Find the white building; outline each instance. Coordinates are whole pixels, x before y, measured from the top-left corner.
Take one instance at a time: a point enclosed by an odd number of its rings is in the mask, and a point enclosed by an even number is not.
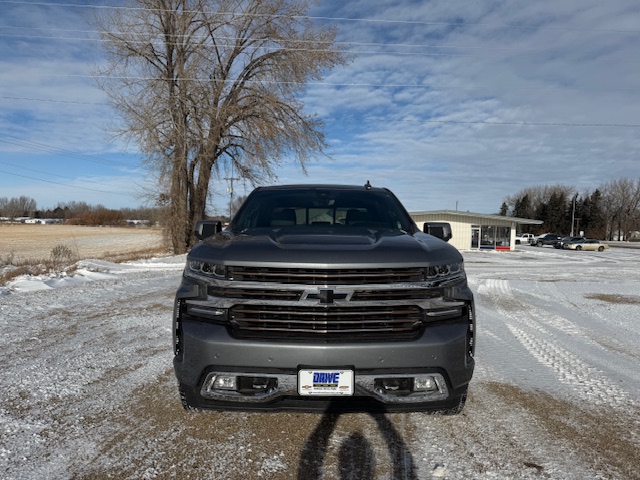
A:
[[[61,223],[61,220],[57,219],[51,219],[31,218],[27,218],[23,220],[23,223],[28,224],[57,224]]]
[[[515,236],[519,225],[540,225],[544,221],[505,216],[446,210],[435,211],[409,212],[419,228],[423,229],[426,222],[446,222],[450,224],[452,229],[452,239],[448,242],[460,250],[477,250],[481,249],[494,250],[515,250]]]

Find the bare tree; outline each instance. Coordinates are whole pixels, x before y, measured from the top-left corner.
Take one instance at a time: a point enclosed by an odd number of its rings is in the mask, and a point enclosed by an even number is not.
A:
[[[175,253],[182,253],[193,243],[192,228],[195,221],[204,217],[209,189],[219,170],[225,165],[253,183],[273,176],[275,166],[285,158],[292,157],[303,169],[307,161],[326,147],[321,120],[304,112],[301,94],[309,80],[320,79],[324,71],[346,61],[345,56],[334,48],[335,29],[314,25],[307,15],[310,2],[303,0],[130,0],[125,8],[101,10],[94,20],[100,31],[109,61],[108,66],[100,71],[100,84],[123,117],[124,125],[117,133],[139,144],[146,157],[147,165],[157,173],[159,188],[157,199],[169,207],[169,235]]]
[[[640,178],[636,181],[626,178],[607,182],[602,188],[603,192],[603,207],[608,223],[608,236],[610,240],[616,239],[619,240],[628,239],[631,232],[635,230],[638,226],[638,219],[640,215]]]
[[[233,197],[233,203],[232,201],[230,212],[231,212],[231,216],[235,215],[235,214],[243,204],[247,197],[246,195],[239,195],[241,196],[237,196]]]
[[[37,203],[33,198],[24,196],[14,197],[8,199],[5,197],[0,198],[0,216],[5,216],[11,218],[23,217],[28,216],[33,216],[37,209]]]
[[[503,203],[503,211],[506,207],[507,215],[528,218],[536,218],[546,221],[540,231],[548,228],[566,232],[575,225],[577,231],[585,229],[590,236],[612,240],[629,240],[640,228],[640,178],[635,180],[623,178],[602,184],[592,194],[588,190],[580,197],[571,186],[561,185],[548,186],[544,185],[525,188],[515,195],[507,196]]]

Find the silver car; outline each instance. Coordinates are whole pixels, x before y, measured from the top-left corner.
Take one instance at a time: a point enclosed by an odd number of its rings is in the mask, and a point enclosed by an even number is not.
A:
[[[570,242],[566,244],[564,248],[572,250],[576,250],[597,251],[601,252],[609,248],[609,245],[598,240],[592,239],[581,239],[581,240]]]

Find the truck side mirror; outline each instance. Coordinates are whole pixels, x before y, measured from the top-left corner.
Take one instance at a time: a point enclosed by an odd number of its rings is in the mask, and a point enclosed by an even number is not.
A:
[[[222,231],[222,225],[221,221],[214,221],[200,220],[196,222],[194,230],[195,237],[200,240],[207,238],[216,234]]]
[[[445,222],[426,222],[423,228],[423,232],[429,234],[447,242],[452,238],[452,230],[450,224]]]

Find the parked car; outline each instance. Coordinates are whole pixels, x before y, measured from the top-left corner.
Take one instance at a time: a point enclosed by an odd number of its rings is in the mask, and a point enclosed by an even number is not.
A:
[[[515,244],[518,245],[523,243],[526,244],[530,243],[530,240],[534,238],[534,235],[530,233],[519,233],[521,234],[516,234],[515,239]]]
[[[609,245],[598,240],[592,239],[585,239],[582,241],[577,241],[572,243],[568,243],[566,248],[573,250],[602,251],[609,248]]]
[[[536,246],[541,247],[545,245],[552,245],[556,242],[564,238],[558,234],[554,233],[547,233],[537,237],[533,240],[532,244]]]
[[[554,242],[553,247],[559,249],[564,249],[568,243],[575,242],[580,242],[585,240],[585,237],[579,236],[566,236],[556,242]]]

